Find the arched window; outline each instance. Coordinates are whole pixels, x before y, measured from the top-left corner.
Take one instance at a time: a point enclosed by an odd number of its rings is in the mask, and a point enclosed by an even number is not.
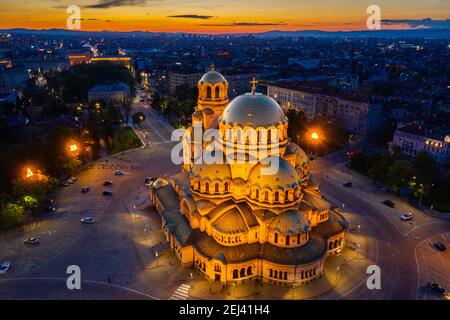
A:
[[[265,191],[264,194],[264,201],[268,201],[268,191]]]
[[[300,239],[301,241],[300,236],[300,232],[297,236],[297,244],[300,244]]]
[[[212,95],[212,92],[211,87],[208,86],[207,89],[207,99],[211,99]]]
[[[259,199],[259,190],[257,187],[256,192],[256,199]]]
[[[274,236],[274,243],[278,243],[278,233],[275,233]]]
[[[278,278],[278,272],[276,269],[274,272],[274,278]]]
[[[252,275],[252,266],[249,266],[247,269],[247,275],[250,275],[248,276]]]
[[[225,182],[224,185],[225,192],[228,192],[229,190],[229,183],[227,182]]]
[[[242,268],[240,271],[240,276],[241,278],[245,277],[245,270],[246,272],[245,268]]]
[[[217,182],[215,185],[215,193],[219,193],[219,185]]]
[[[328,250],[332,250],[333,248],[333,241],[330,241],[328,248]]]
[[[284,280],[287,280],[287,272],[284,272]]]
[[[275,200],[273,201],[278,202],[279,202],[279,192],[275,192]]]
[[[271,269],[269,269],[269,277],[271,277],[272,279],[273,275],[273,270]]]
[[[205,192],[208,192],[209,194],[209,182],[206,182],[205,185]]]
[[[286,235],[285,241],[286,239],[286,245],[289,246],[290,244],[290,235]]]
[[[339,245],[339,240],[336,239],[334,243],[334,248],[337,248]]]
[[[233,279],[237,279],[238,277],[238,269],[234,269],[233,272]]]
[[[218,99],[220,98],[220,88],[217,86],[215,89],[215,98]]]

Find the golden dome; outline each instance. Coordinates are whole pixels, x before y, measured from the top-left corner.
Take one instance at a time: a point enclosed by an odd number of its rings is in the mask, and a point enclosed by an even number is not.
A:
[[[231,170],[229,165],[225,163],[221,164],[216,163],[210,164],[202,163],[204,164],[194,164],[191,169],[191,177],[196,177],[202,180],[207,180],[211,181],[220,180],[220,181],[231,180]]]
[[[297,234],[301,232],[307,232],[309,228],[310,224],[306,217],[304,215],[293,210],[291,210],[281,214],[274,219],[269,225],[269,229],[271,229],[284,234]]]
[[[285,123],[287,120],[279,104],[273,99],[260,93],[249,93],[236,97],[224,110],[220,121],[225,124],[238,125],[243,126],[248,125],[254,127],[267,127],[281,123]]]
[[[300,178],[297,172],[293,166],[287,161],[285,159],[274,156],[266,158],[253,167],[250,172],[247,180],[250,186],[257,186],[260,188],[267,188],[273,191],[280,189],[285,190],[283,189],[295,188],[299,183]],[[270,165],[272,161],[278,162],[278,171],[275,165],[273,165],[275,170],[274,174],[270,175],[264,171],[270,171]]]

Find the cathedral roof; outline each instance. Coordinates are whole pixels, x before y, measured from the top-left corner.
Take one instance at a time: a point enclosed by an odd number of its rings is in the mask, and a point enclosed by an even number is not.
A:
[[[292,210],[283,213],[278,216],[270,223],[269,228],[285,234],[289,233],[290,234],[297,234],[301,232],[306,232],[309,228],[309,222],[306,217],[302,214],[296,211]]]
[[[260,93],[249,93],[236,97],[224,110],[220,121],[225,124],[238,125],[243,126],[248,125],[254,127],[267,127],[281,123],[285,123],[287,120],[279,104],[273,99]]]
[[[260,188],[268,188],[274,191],[278,189],[284,190],[290,188],[295,188],[298,184],[300,178],[297,172],[293,166],[287,161],[285,159],[273,156],[274,157],[266,158],[264,162],[260,162],[252,168],[247,179],[250,186],[257,186]],[[267,160],[275,161],[273,162],[278,162],[278,171],[274,165],[275,172],[272,174],[268,174],[264,171],[270,170],[270,164],[272,163]]]
[[[226,180],[231,179],[231,170],[229,165],[225,163],[216,163],[208,164],[204,163],[202,164],[193,164],[191,171],[191,175],[200,179],[203,180],[203,179],[212,181],[219,180],[223,181]]]
[[[212,70],[203,75],[199,82],[203,84],[205,83],[214,84],[220,83],[224,84],[227,82],[223,75],[216,71]]]

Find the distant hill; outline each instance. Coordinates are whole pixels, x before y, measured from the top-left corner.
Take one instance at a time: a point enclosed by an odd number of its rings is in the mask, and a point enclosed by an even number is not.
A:
[[[225,34],[229,36],[239,36],[252,35],[256,37],[265,38],[288,37],[308,37],[325,38],[348,37],[353,38],[364,37],[387,38],[416,38],[439,39],[450,39],[450,29],[438,28],[423,28],[419,29],[395,30],[381,30],[371,31],[367,30],[351,31],[332,31],[310,30],[286,31],[275,30],[261,33],[251,33]],[[39,30],[18,28],[12,29],[0,29],[0,32],[6,32],[14,34],[29,34],[42,35],[65,36],[90,35],[101,34],[132,35],[138,36],[155,35],[181,36],[188,33],[180,33],[182,32],[172,33],[141,31],[118,32],[116,31],[85,31],[58,29],[45,29]],[[205,36],[203,33],[199,36]]]

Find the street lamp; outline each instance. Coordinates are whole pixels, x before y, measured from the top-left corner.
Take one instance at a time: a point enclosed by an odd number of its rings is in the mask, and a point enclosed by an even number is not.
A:
[[[156,266],[159,266],[159,262],[158,259],[159,255],[157,251],[155,252],[156,262]]]

